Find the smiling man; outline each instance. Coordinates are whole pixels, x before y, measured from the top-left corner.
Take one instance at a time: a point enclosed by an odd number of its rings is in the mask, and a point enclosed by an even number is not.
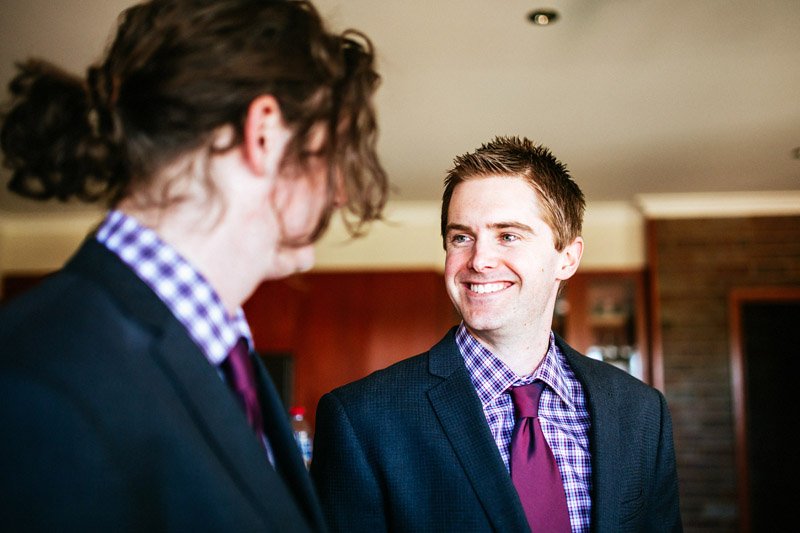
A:
[[[582,227],[584,196],[563,165],[545,148],[524,139],[500,137],[457,159],[445,180],[441,225],[446,254],[445,281],[448,293],[463,321],[428,351],[325,395],[319,403],[312,474],[331,528],[335,531],[674,531],[681,531],[671,420],[662,394],[614,367],[580,355],[550,330],[559,285],[576,273],[583,252]]]

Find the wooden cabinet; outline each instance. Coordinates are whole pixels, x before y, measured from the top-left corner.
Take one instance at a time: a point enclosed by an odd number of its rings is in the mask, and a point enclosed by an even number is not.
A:
[[[446,293],[441,273],[432,271],[366,271],[362,272],[312,272],[282,280],[264,282],[245,304],[244,309],[253,334],[256,350],[266,354],[278,353],[290,354],[293,367],[293,386],[289,396],[292,404],[306,407],[306,418],[313,427],[316,408],[319,398],[326,392],[403,359],[428,350],[459,320]]]
[[[594,271],[578,273],[564,285],[556,305],[554,317],[554,330],[565,338],[570,345],[587,356],[602,360],[619,367],[646,382],[650,382],[649,354],[647,333],[645,275],[644,271]]]

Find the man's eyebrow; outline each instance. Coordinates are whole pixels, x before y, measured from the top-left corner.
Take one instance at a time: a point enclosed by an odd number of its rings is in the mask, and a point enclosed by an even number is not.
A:
[[[535,233],[534,232],[533,228],[525,224],[518,222],[499,222],[488,225],[490,229],[507,229],[512,228],[531,233]]]
[[[488,228],[495,230],[512,229],[516,229],[531,233],[535,233],[532,227],[519,222],[505,222],[504,221],[493,223],[488,225]],[[463,224],[449,223],[446,227],[446,232],[454,231],[471,232],[472,228]]]
[[[455,231],[470,232],[471,228],[465,225],[452,223],[448,223],[445,229],[447,234],[451,231]]]

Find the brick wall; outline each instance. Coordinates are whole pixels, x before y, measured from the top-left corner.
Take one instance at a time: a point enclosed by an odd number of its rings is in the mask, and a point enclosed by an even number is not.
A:
[[[728,294],[733,287],[800,286],[800,217],[775,217],[678,220],[655,220],[648,222],[649,260],[653,277],[658,320],[654,337],[660,340],[665,392],[673,417],[685,531],[726,532],[737,530],[737,490],[734,457],[735,452],[728,317]]]

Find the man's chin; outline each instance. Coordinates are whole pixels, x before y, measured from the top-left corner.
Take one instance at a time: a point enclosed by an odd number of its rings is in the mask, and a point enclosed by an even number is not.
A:
[[[468,315],[463,317],[464,323],[471,332],[477,336],[484,334],[488,334],[501,329],[502,323],[498,321],[496,316],[491,317],[479,316],[472,316]]]
[[[278,253],[277,257],[272,269],[266,273],[265,279],[281,279],[297,273],[301,273],[309,271],[313,268],[315,261],[315,256],[314,247],[310,245],[300,248],[285,248]]]
[[[315,261],[315,251],[313,246],[310,245],[296,250],[297,252],[297,264],[296,272],[307,272],[313,268]]]

